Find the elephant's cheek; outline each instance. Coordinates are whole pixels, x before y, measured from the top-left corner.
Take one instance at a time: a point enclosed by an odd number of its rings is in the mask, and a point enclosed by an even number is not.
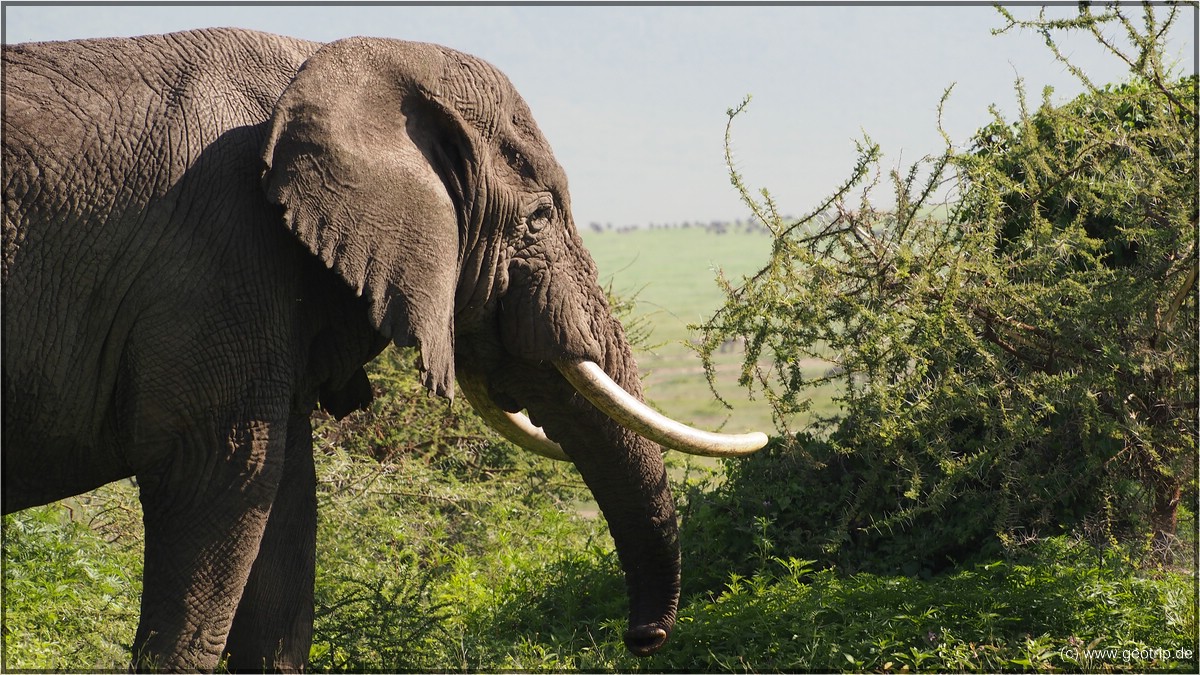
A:
[[[499,322],[502,345],[509,353],[534,363],[585,359],[599,362],[603,353],[594,331],[594,323],[586,309],[592,305],[583,293],[577,292],[568,284],[554,284],[550,274],[542,273],[519,281],[515,279],[500,305],[501,309]]]
[[[475,328],[488,311],[494,309],[497,300],[505,297],[509,293],[510,281],[507,264],[502,264],[500,259],[501,247],[493,245],[476,249],[463,263],[456,296],[455,316],[456,326],[460,328]]]

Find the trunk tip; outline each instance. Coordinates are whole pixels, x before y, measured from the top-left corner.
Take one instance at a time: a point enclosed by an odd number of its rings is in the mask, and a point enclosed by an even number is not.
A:
[[[669,633],[658,625],[650,624],[637,626],[629,629],[624,635],[624,641],[630,652],[640,657],[650,656],[659,650],[666,643]]]

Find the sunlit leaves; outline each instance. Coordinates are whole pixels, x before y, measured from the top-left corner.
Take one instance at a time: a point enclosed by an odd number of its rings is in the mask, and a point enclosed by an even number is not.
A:
[[[700,352],[712,377],[711,353],[726,340],[744,335],[748,344],[739,384],[771,403],[778,429],[787,436],[805,424],[843,452],[861,455],[865,472],[846,509],[871,514],[874,529],[913,527],[970,495],[995,514],[994,533],[1034,527],[1053,532],[1099,518],[1112,535],[1141,540],[1141,532],[1155,533],[1160,554],[1175,534],[1175,507],[1183,490],[1195,491],[1197,318],[1196,77],[1178,78],[1163,65],[1162,40],[1174,11],[1161,20],[1146,6],[1140,21],[1114,5],[1095,15],[1084,6],[1076,19],[1020,21],[1001,9],[1010,26],[1038,30],[1059,59],[1055,36],[1062,30],[1086,30],[1131,68],[1128,82],[1098,87],[1071,65],[1087,93],[1059,105],[1048,88],[1034,107],[1018,81],[1019,117],[1010,123],[993,109],[994,120],[961,147],[947,141],[941,153],[892,172],[882,168],[880,147],[864,138],[851,177],[811,214],[794,222],[782,219],[768,193],[749,190],[728,155],[731,181],[747,208],[775,234],[772,258],[758,273],[739,280],[721,278],[728,302],[701,326]],[[808,415],[811,391],[831,381],[838,385],[841,414],[815,421]],[[1123,29],[1131,47],[1123,48],[1102,31],[1105,26]],[[828,363],[824,377],[806,376],[799,364]],[[745,111],[748,100],[729,112],[730,124]]]

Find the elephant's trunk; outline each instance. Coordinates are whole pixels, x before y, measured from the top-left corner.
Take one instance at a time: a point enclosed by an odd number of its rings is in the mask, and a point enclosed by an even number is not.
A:
[[[679,598],[680,556],[676,515],[660,448],[643,437],[613,422],[578,395],[570,395],[571,403],[576,410],[573,420],[552,416],[538,417],[538,405],[532,405],[534,419],[543,424],[549,434],[559,439],[591,491],[608,523],[626,579],[629,601],[629,627],[624,637],[630,651],[640,656],[652,654],[664,644],[674,625]]]
[[[629,627],[624,640],[632,653],[647,656],[661,647],[673,628],[679,601],[680,555],[676,514],[660,447],[610,418],[577,392],[554,367],[519,359],[460,358],[457,374],[461,390],[487,421],[503,429],[513,419],[502,411],[528,410],[533,422],[545,429],[545,436],[525,422],[527,431],[540,435],[543,453],[569,458],[578,469],[608,523],[626,579],[629,601]],[[638,396],[641,392],[629,347],[621,342],[609,354],[608,369]],[[471,339],[459,340],[459,350],[470,351]],[[485,372],[477,372],[478,363],[493,363]]]

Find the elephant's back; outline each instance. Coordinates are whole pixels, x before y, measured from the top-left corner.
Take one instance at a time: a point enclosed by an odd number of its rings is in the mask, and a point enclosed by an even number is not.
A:
[[[5,103],[3,116],[5,215],[5,267],[10,263],[10,215],[19,212],[38,221],[94,219],[125,204],[142,202],[172,187],[211,143],[230,130],[265,123],[278,97],[304,61],[320,44],[240,29],[205,29],[151,36],[21,44],[4,47]]]
[[[24,243],[37,234],[29,230],[51,223],[117,223],[127,211],[139,209],[169,192],[218,138],[235,130],[258,126],[267,120],[277,98],[318,43],[239,29],[206,29],[152,36],[19,44],[4,47],[5,95],[3,122],[4,251],[2,276],[6,281]],[[258,148],[242,148],[250,160]]]
[[[284,88],[307,57],[321,45],[266,33],[234,29],[204,29],[150,36],[6,45],[3,52],[6,102],[4,117],[6,153],[23,143],[38,142],[41,150],[53,156],[76,151],[71,142],[99,144],[111,139],[142,139],[152,144],[159,139],[154,133],[169,127],[193,134],[188,146],[198,146],[195,132],[217,132],[231,127],[264,121]],[[123,150],[119,147],[107,147],[105,159]],[[78,163],[87,157],[72,153]]]
[[[4,395],[6,428],[56,428],[59,435],[83,438],[99,428],[126,343],[144,317],[184,286],[201,287],[216,277],[213,241],[230,241],[236,223],[227,216],[238,204],[266,202],[257,196],[262,132],[276,99],[317,44],[242,30],[214,29],[136,38],[34,43],[4,47],[5,99],[3,114],[3,261]],[[208,269],[208,277],[189,277],[179,270],[186,265]],[[59,417],[83,428],[65,430]],[[161,267],[175,265],[174,274],[163,274]],[[58,418],[43,419],[52,410]]]

